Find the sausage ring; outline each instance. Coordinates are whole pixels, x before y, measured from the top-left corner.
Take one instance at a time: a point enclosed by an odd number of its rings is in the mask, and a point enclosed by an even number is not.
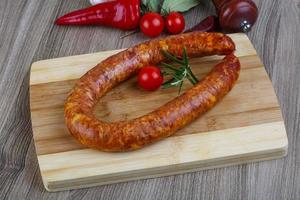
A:
[[[65,107],[65,122],[70,132],[79,142],[88,147],[105,151],[126,151],[138,149],[146,145],[170,136],[211,108],[230,91],[239,76],[240,66],[239,59],[232,54],[236,47],[230,37],[220,33],[203,33],[196,32],[172,36],[162,39],[151,40],[128,49],[110,57],[100,63],[79,79],[66,100]],[[127,121],[123,121],[110,123],[98,120],[93,113],[93,108],[97,101],[111,89],[120,83],[135,75],[140,68],[147,65],[154,65],[166,60],[160,50],[166,50],[173,54],[180,55],[184,46],[189,57],[193,57],[215,55],[227,55],[220,63],[215,66],[209,74],[193,87],[181,95],[152,112],[143,116]]]

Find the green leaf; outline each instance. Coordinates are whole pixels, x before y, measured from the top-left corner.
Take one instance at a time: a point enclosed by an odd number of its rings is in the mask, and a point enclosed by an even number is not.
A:
[[[162,62],[161,65],[166,68],[171,70],[177,72],[180,70],[174,67],[173,66],[173,65]]]
[[[161,10],[163,11],[161,12],[163,15],[167,15],[166,14],[174,11],[179,12],[184,12],[192,8],[193,7],[197,6],[200,2],[199,0],[164,0]]]
[[[184,62],[188,64],[189,66],[189,63],[186,49],[184,46],[182,53],[183,58]]]
[[[147,4],[149,0],[142,0],[142,4],[144,5],[148,5]]]
[[[153,12],[160,12],[160,0],[150,0],[149,5],[150,10]]]
[[[167,76],[172,75],[172,74],[166,71],[162,71],[162,76]]]
[[[189,76],[191,76],[191,79],[189,79],[193,85],[197,84],[199,81],[196,76],[195,76],[191,70],[191,69],[188,58],[187,52],[185,46],[183,49],[183,54],[182,52],[183,56],[183,59],[186,64],[187,68],[187,73],[188,71]]]
[[[160,0],[142,0],[142,6],[146,7],[147,12],[160,12]]]
[[[174,86],[171,84],[176,80],[173,78],[169,80],[163,83],[163,85],[162,85],[164,89],[166,89]]]
[[[182,89],[183,83],[183,82],[182,80],[179,86],[178,95],[180,94]]]
[[[176,63],[184,65],[185,64],[182,60],[178,59],[178,58],[167,51],[166,50],[162,50],[162,55],[163,53],[164,57]]]
[[[163,75],[168,75],[173,77],[167,81],[163,83],[162,87],[165,88],[175,87],[175,86],[179,87],[178,94],[180,94],[182,90],[183,83],[186,78],[188,80],[194,85],[198,83],[198,79],[197,78],[193,73],[190,66],[189,61],[188,55],[185,47],[182,50],[182,55],[181,57],[177,57],[176,55],[170,53],[170,52],[163,50],[161,52],[164,56],[167,59],[177,64],[175,65],[168,63],[162,62],[161,65],[164,68]],[[167,71],[164,70],[169,70]]]

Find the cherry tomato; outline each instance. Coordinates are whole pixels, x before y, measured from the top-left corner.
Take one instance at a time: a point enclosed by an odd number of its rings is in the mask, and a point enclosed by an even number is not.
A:
[[[165,22],[166,26],[168,32],[172,34],[176,34],[180,33],[184,30],[185,26],[185,20],[182,14],[181,14],[177,12],[171,12],[166,18]]]
[[[153,13],[147,13],[141,18],[140,23],[140,28],[142,32],[146,35],[150,37],[155,37],[159,36],[162,32],[164,28],[164,22],[163,18],[160,14],[151,12]]]
[[[159,68],[155,66],[147,66],[141,68],[138,75],[138,82],[139,86],[148,91],[153,91],[157,89],[162,85],[163,81],[163,77]]]

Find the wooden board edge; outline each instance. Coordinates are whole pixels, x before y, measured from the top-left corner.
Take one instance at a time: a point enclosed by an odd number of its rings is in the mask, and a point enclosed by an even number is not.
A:
[[[115,179],[111,176],[103,178],[102,175],[90,177],[72,179],[60,181],[48,181],[42,174],[42,178],[45,189],[50,192],[64,191],[65,190],[76,189],[106,185],[131,181],[147,179],[166,176],[195,172],[203,170],[213,169],[231,166],[235,165],[251,163],[261,161],[277,159],[281,158],[287,155],[288,149],[288,141],[285,126],[282,120],[283,130],[281,134],[285,136],[281,139],[280,145],[272,148],[266,149],[259,151],[252,152],[236,155],[224,157],[217,160],[213,159],[194,161],[196,162],[174,165],[171,167],[174,168],[170,170],[170,166],[160,167],[156,168],[148,169],[146,174],[143,172],[132,172],[128,178],[128,174],[122,175],[125,177],[119,178],[119,176]]]
[[[75,189],[79,189],[93,187],[106,185],[118,183],[122,183],[132,181],[149,179],[168,176],[177,175],[196,172],[204,170],[215,169],[232,166],[263,161],[278,159],[285,157],[287,155],[288,145],[287,143],[286,145],[278,148],[262,152],[258,155],[252,156],[247,154],[240,157],[225,159],[219,163],[211,162],[205,166],[195,167],[191,166],[191,169],[183,169],[185,170],[180,169],[175,171],[169,172],[164,172],[156,173],[158,172],[153,172],[147,175],[141,176],[137,174],[133,177],[120,179],[119,180],[105,181],[96,180],[94,176],[92,181],[88,180],[82,181],[79,180],[77,184],[72,179],[69,184],[68,182],[48,182],[42,177],[45,189],[49,192],[56,192]],[[74,185],[70,187],[65,185],[71,184]],[[195,163],[194,166],[200,165]],[[164,170],[169,171],[168,168]]]

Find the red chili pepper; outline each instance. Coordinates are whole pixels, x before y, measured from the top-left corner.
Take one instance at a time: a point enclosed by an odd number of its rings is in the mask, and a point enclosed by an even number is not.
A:
[[[201,32],[210,32],[217,31],[219,28],[218,18],[217,17],[212,15],[213,16],[209,16],[196,25],[190,29],[185,31],[186,32],[200,31]]]
[[[55,23],[58,25],[100,25],[109,26],[117,28],[124,30],[129,30],[137,28],[139,24],[140,14],[140,0],[119,0],[115,1],[102,3],[83,9],[72,12],[65,15],[57,19]]]

